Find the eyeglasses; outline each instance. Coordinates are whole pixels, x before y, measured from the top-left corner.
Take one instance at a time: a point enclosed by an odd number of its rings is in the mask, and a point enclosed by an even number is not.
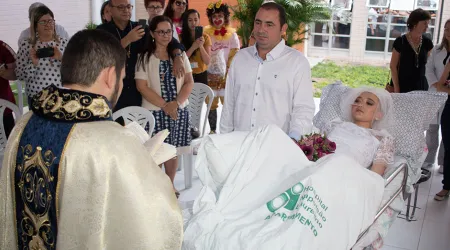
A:
[[[188,4],[185,2],[179,1],[175,1],[176,6],[181,6],[181,5],[185,6]]]
[[[130,4],[128,5],[122,5],[116,6],[112,5],[110,6],[119,9],[117,10],[123,11],[127,10],[131,11],[132,10],[134,6]]]
[[[147,10],[152,11],[158,11],[164,8],[160,6],[149,6],[148,5]]]
[[[168,35],[172,34],[174,32],[172,31],[174,30],[170,29],[165,31],[163,30],[155,30],[154,32],[160,36],[162,37]]]
[[[43,26],[50,24],[54,24],[55,22],[55,20],[51,19],[47,20],[44,20],[36,22],[40,25],[44,25]]]

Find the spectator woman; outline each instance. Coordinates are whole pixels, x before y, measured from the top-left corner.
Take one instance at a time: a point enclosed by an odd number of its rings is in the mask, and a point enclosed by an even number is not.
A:
[[[440,77],[430,78],[437,81],[433,85],[440,91],[445,92],[450,95],[450,90],[449,86],[450,82],[450,20],[447,20],[444,27],[444,36],[441,44],[434,53],[433,61],[436,66],[434,75],[429,74],[431,77],[438,76],[440,72]],[[443,174],[443,178],[442,182],[443,186],[442,190],[435,195],[434,200],[441,201],[450,195],[450,99],[448,99],[444,107],[441,117],[441,126],[442,140],[444,147],[444,159],[442,172]]]
[[[404,93],[416,90],[428,90],[428,84],[426,78],[426,68],[427,58],[433,47],[432,41],[424,35],[428,27],[431,17],[428,11],[417,9],[412,11],[407,21],[408,32],[406,34],[399,37],[394,41],[390,66],[391,71],[393,88],[395,93]]]
[[[200,15],[198,11],[193,9],[190,9],[184,13],[182,21],[183,24],[182,29],[181,38],[181,42],[185,47],[187,49],[186,54],[190,61],[191,65],[194,82],[198,82],[202,83],[207,84],[207,71],[208,65],[210,61],[211,45],[211,40],[207,34],[203,33],[202,36],[196,39],[195,36],[195,27],[199,26],[200,22]]]
[[[110,22],[112,18],[110,10],[109,1],[106,1],[102,4],[101,11],[100,15],[101,13],[102,24]]]
[[[431,53],[430,57],[426,66],[426,76],[428,83],[430,86],[430,91],[436,91],[436,85],[442,75],[444,71],[445,66],[450,60],[450,19],[448,19],[444,26],[444,35],[440,44],[435,46]],[[439,147],[438,157],[439,173],[443,173],[444,169],[443,165],[444,157],[444,148],[443,143],[439,144],[439,123],[435,124],[431,124],[426,134],[426,138],[428,150],[428,154],[425,161],[426,167],[432,166],[435,161],[437,151]],[[441,114],[438,114],[439,119]]]
[[[175,26],[178,34],[181,34],[182,28],[182,16],[186,9],[189,9],[188,0],[169,0],[168,5],[164,13],[164,15],[170,18]]]
[[[168,129],[170,133],[165,142],[179,148],[185,147],[189,146],[191,141],[190,128],[189,112],[187,108],[188,103],[188,99],[193,87],[192,71],[187,57],[185,53],[182,54],[184,63],[185,73],[184,77],[176,78],[172,72],[173,63],[169,55],[168,45],[172,39],[172,21],[167,16],[155,16],[149,24],[150,36],[144,49],[143,53],[139,54],[135,75],[137,88],[143,97],[142,106],[152,111],[155,118],[155,125],[154,134],[166,129]],[[178,160],[175,158],[164,163],[166,173],[173,183],[178,165]],[[175,191],[178,197],[179,192]]]
[[[31,37],[24,40],[19,48],[17,61],[16,74],[18,79],[25,82],[25,92],[29,98],[39,92],[46,87],[53,84],[61,88],[61,82],[60,71],[62,55],[68,41],[58,36],[55,31],[55,21],[53,13],[47,6],[39,6],[33,13],[31,21]]]

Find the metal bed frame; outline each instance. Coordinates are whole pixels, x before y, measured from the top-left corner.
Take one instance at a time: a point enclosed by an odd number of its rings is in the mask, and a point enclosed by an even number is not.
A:
[[[374,219],[374,222],[379,218],[392,203],[401,193],[405,193],[405,191],[408,175],[408,167],[407,163],[401,163],[399,167],[387,178],[385,186],[386,188],[402,171],[404,174],[403,179],[401,185],[391,197],[382,207],[376,215]],[[355,243],[355,244],[359,242],[361,239],[368,231],[373,224],[373,223],[368,227],[360,234]],[[407,212],[407,217],[409,217],[409,206]]]

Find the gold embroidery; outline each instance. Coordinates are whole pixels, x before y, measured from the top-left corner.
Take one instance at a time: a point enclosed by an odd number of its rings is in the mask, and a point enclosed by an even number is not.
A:
[[[50,150],[45,151],[42,155],[42,148],[38,146],[33,154],[33,147],[28,144],[22,148],[23,162],[16,167],[21,173],[18,185],[24,207],[22,211],[22,219],[20,223],[22,234],[21,236],[24,240],[31,236],[31,240],[28,244],[28,249],[46,249],[45,244],[53,248],[55,244],[50,223],[49,212],[53,198],[51,193],[50,186],[54,179],[49,170],[56,158]]]
[[[50,115],[55,118],[67,121],[83,120],[87,120],[95,117],[100,118],[111,118],[111,111],[106,100],[101,96],[96,97],[80,92],[60,93],[65,92],[56,88],[49,88],[40,92],[40,95],[34,98],[33,103],[34,110],[38,110],[45,115]]]

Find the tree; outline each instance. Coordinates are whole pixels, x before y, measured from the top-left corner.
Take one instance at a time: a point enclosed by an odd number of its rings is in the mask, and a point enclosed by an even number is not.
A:
[[[323,1],[313,0],[275,0],[275,2],[283,6],[286,11],[288,28],[286,32],[285,38],[288,46],[292,46],[304,42],[304,34],[309,31],[307,25],[314,22],[325,22],[331,18],[331,10],[328,5],[324,4]],[[264,0],[238,0],[238,5],[232,7],[233,13],[233,20],[237,20],[241,23],[237,30],[238,35],[242,38],[243,46],[241,47],[247,47],[252,33],[253,27],[254,19],[259,8],[263,4]]]

